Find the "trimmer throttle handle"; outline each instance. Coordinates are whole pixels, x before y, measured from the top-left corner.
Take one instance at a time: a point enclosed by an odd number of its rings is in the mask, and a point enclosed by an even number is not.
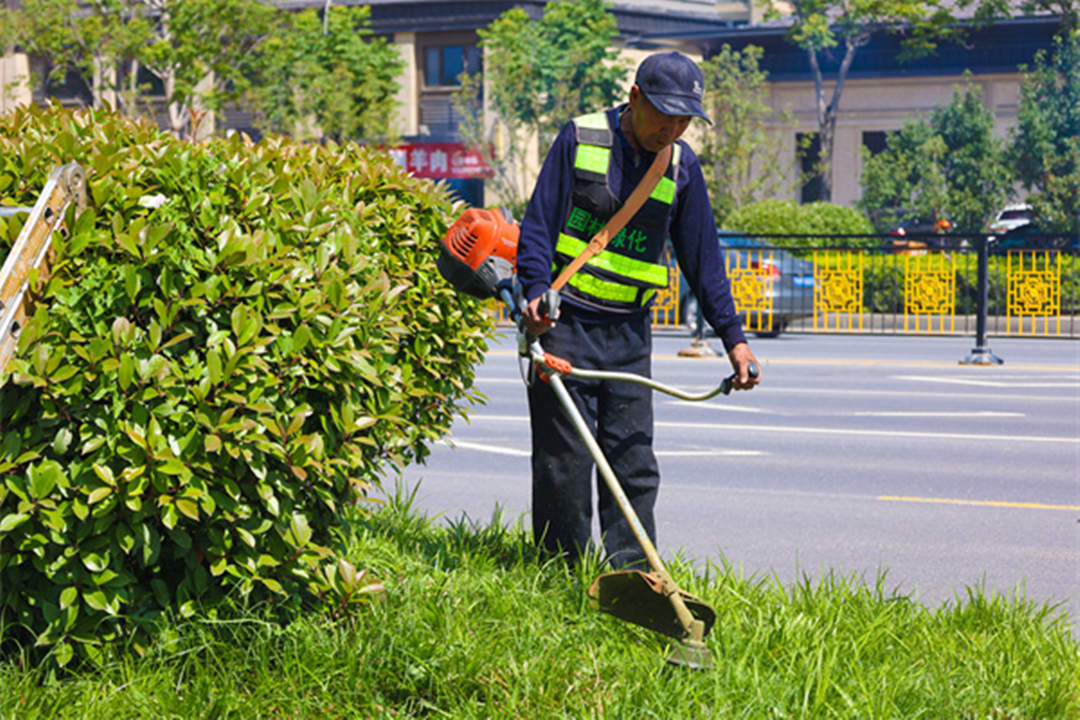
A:
[[[512,286],[505,284],[500,284],[498,290],[500,298],[506,305],[512,321],[516,323],[520,317],[521,311],[519,304],[515,296]]]
[[[549,288],[541,297],[538,309],[541,316],[547,316],[553,326],[559,315],[559,310],[560,298],[559,291]]]
[[[722,380],[721,387],[721,392],[726,395],[730,394],[733,387],[734,381],[738,378],[738,373],[734,373]],[[750,362],[748,368],[748,374],[750,378],[755,378],[759,376],[760,372],[758,367],[755,362]]]

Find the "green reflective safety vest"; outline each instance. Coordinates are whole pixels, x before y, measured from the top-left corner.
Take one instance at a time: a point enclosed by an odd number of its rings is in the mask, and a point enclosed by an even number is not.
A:
[[[650,197],[603,251],[591,259],[570,279],[561,292],[584,305],[614,312],[636,312],[647,306],[658,290],[668,285],[668,267],[660,262],[668,235],[669,220],[675,197],[680,145],[675,143],[669,165]],[[589,241],[617,211],[621,204],[611,191],[608,177],[614,136],[604,111],[578,117],[573,120],[577,141],[569,212],[555,248],[553,278],[586,248]]]

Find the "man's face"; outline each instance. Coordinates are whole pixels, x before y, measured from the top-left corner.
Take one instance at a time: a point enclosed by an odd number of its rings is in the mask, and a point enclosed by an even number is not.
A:
[[[658,111],[635,84],[631,89],[629,103],[631,110],[631,124],[636,141],[647,152],[657,152],[664,147],[673,143],[685,132],[691,120],[691,115],[668,115]]]

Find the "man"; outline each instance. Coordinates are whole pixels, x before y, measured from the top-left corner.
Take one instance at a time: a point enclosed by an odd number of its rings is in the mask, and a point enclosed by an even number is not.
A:
[[[650,374],[651,339],[648,307],[657,288],[667,285],[668,270],[661,262],[665,243],[671,239],[678,262],[707,318],[723,342],[736,375],[735,389],[750,389],[761,380],[747,372],[754,359],[735,311],[718,244],[712,210],[697,157],[681,137],[695,115],[711,124],[701,104],[704,78],[696,64],[684,55],[672,52],[651,55],[640,64],[626,105],[574,119],[564,127],[549,150],[522,223],[517,262],[518,274],[527,303],[524,319],[528,332],[539,337],[546,351],[565,358],[577,367]],[[532,435],[533,523],[537,544],[574,562],[591,538],[593,460],[547,383],[536,381],[529,390]],[[654,509],[659,483],[658,465],[653,450],[652,391],[635,383],[567,379],[566,387],[589,424],[651,540],[655,541]],[[539,301],[554,279],[626,200],[659,152],[671,145],[671,157],[655,191],[604,250],[573,275],[562,291],[558,322],[542,314]],[[601,532],[609,563],[616,567],[646,568],[644,556],[610,492],[601,482],[597,490]]]

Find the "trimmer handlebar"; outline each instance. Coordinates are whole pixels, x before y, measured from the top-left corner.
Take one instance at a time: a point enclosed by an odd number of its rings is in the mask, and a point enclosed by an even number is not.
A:
[[[563,359],[546,353],[537,338],[530,338],[528,349],[531,360],[539,369],[543,369],[546,374],[556,373],[562,375],[587,379],[626,381],[641,385],[677,398],[689,401],[704,401],[720,394],[729,395],[738,376],[735,372],[727,377],[715,388],[704,393],[694,394],[641,375],[624,372],[580,369],[572,366]],[[748,370],[750,377],[757,377],[760,371],[755,363],[750,363]]]

